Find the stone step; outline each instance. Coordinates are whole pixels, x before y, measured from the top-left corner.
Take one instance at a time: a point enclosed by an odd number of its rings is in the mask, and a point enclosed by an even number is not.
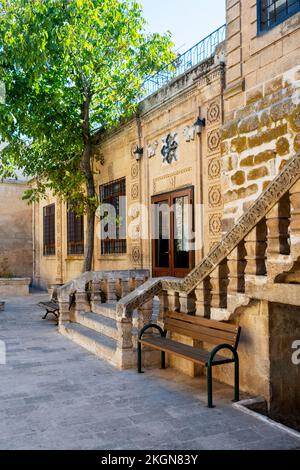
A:
[[[81,324],[77,323],[71,323],[60,327],[60,333],[69,338],[84,348],[98,357],[103,359],[115,365],[115,357],[117,345],[117,341],[116,340],[98,332],[91,329]]]
[[[95,304],[93,304],[92,307],[93,313],[99,314],[105,317],[115,320],[116,318],[116,303],[105,303],[101,304],[97,303]]]
[[[104,316],[102,314],[91,312],[89,312],[78,316],[77,320],[79,324],[80,324],[95,331],[115,340],[118,338],[118,334],[116,320],[112,318]]]

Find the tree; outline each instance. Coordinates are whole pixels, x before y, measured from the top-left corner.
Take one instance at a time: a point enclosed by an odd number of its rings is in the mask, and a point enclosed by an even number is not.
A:
[[[42,198],[48,189],[87,215],[87,238],[83,271],[91,271],[94,243],[95,214],[98,203],[95,187],[93,168],[96,129],[106,130],[118,124],[121,120],[133,116],[140,98],[144,79],[174,59],[170,34],[147,34],[140,4],[130,0],[0,0],[0,81],[4,82],[6,89],[6,104],[0,106],[0,136],[10,144],[1,152],[0,177],[11,173],[17,165],[24,173],[35,177],[35,184],[24,196],[30,202]]]

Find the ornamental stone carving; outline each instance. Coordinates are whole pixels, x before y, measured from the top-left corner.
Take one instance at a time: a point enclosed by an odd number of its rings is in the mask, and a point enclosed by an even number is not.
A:
[[[210,153],[216,152],[219,150],[221,138],[220,131],[219,129],[215,129],[208,133],[207,139],[207,143],[208,149]]]
[[[221,173],[221,164],[219,158],[214,158],[208,162],[208,178],[211,179],[219,178]]]
[[[183,133],[186,142],[194,141],[195,139],[195,126],[187,126],[183,129]]]
[[[133,200],[138,199],[139,195],[139,185],[136,183],[132,185],[131,190],[131,197]]]
[[[212,102],[208,107],[207,112],[207,124],[210,125],[215,123],[219,121],[220,119],[221,112],[220,109],[220,104],[216,102]]]
[[[153,158],[156,154],[157,148],[159,144],[158,141],[157,141],[153,142],[154,143],[148,145],[147,148],[147,152],[148,158]]]
[[[162,139],[163,145],[161,151],[162,158],[163,163],[172,164],[173,162],[178,160],[178,142],[177,137],[178,139],[178,134],[175,132],[167,135],[166,138]]]
[[[220,207],[222,203],[222,199],[221,190],[219,185],[215,185],[210,188],[208,193],[209,205],[211,208]]]
[[[215,236],[220,234],[222,226],[222,218],[220,214],[214,214],[210,216],[209,221],[209,230],[211,235]]]
[[[141,260],[141,251],[139,246],[134,246],[132,249],[131,256],[132,262],[135,264],[140,264]]]
[[[138,177],[139,173],[139,165],[136,163],[132,165],[131,170],[131,175],[132,179],[136,179]]]

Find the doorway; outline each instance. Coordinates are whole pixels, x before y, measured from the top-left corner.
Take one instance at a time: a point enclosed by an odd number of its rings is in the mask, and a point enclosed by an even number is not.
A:
[[[194,268],[194,192],[192,187],[187,189],[179,190],[152,197],[152,218],[153,222],[152,227],[152,273],[153,277],[169,276],[183,278]]]

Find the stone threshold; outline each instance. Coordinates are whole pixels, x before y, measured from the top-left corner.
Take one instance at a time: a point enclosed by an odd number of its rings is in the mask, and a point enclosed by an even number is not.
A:
[[[268,424],[280,430],[285,432],[291,436],[295,438],[300,440],[300,432],[299,432],[268,417],[258,411],[254,411],[253,409],[250,409],[250,407],[257,406],[263,406],[266,402],[263,397],[256,397],[254,398],[242,400],[232,405],[234,408],[254,417],[259,420]]]

